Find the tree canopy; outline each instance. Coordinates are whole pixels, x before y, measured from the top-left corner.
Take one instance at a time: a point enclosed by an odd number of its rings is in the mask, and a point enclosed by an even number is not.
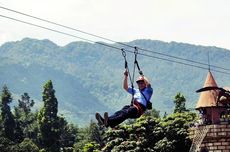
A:
[[[28,93],[24,93],[18,101],[18,103],[11,112],[10,104],[13,100],[10,92],[6,86],[3,87],[1,97],[0,142],[0,147],[2,152],[97,152],[102,151],[107,152],[114,151],[140,152],[144,151],[148,152],[183,152],[188,151],[191,145],[191,141],[188,136],[188,129],[190,125],[196,118],[196,114],[188,111],[185,107],[186,101],[183,95],[179,93],[174,98],[175,108],[174,113],[165,115],[161,118],[158,110],[154,109],[148,111],[139,118],[134,120],[127,121],[112,129],[101,128],[93,120],[89,122],[88,126],[81,128],[68,122],[64,117],[64,115],[58,115],[58,100],[55,95],[55,90],[52,81],[50,80],[44,84],[42,93],[43,105],[39,111],[30,110],[33,108],[34,102],[30,97]]]
[[[6,85],[4,85],[2,90],[1,97],[1,105],[0,103],[1,109],[1,113],[2,127],[3,133],[2,131],[3,137],[5,137],[13,141],[14,141],[14,137],[15,135],[14,131],[15,127],[15,122],[14,117],[11,111],[11,109],[9,105],[12,101],[12,99],[11,94]]]

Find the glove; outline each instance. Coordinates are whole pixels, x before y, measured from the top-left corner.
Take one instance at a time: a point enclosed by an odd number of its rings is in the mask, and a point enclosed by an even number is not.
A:
[[[139,74],[143,76],[143,72],[141,71],[139,71]]]
[[[128,76],[128,72],[127,68],[124,72],[124,75],[127,76]]]

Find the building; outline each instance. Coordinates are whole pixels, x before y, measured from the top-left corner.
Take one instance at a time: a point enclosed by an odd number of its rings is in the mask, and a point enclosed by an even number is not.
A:
[[[219,89],[215,80],[211,72],[209,71],[205,81],[203,88],[207,88],[211,89],[201,92],[200,97],[198,101],[196,106],[196,110],[198,110],[200,114],[200,118],[199,125],[190,129],[190,134],[193,141],[193,143],[191,147],[190,152],[230,152],[230,118],[229,120],[230,103],[229,94],[223,96],[223,91]],[[227,89],[226,92],[228,93]]]

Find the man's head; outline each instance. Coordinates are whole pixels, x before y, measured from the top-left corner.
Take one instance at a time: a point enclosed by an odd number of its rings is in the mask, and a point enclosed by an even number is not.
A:
[[[139,89],[142,90],[146,87],[146,85],[145,81],[144,76],[139,76],[136,81],[137,84]]]

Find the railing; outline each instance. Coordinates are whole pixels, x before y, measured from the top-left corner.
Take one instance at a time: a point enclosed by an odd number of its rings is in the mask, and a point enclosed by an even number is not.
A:
[[[192,144],[190,148],[190,151],[188,152],[199,152],[200,150],[200,146],[206,135],[211,127],[211,125],[206,125],[208,126],[204,126],[200,128],[197,128],[194,135]]]

